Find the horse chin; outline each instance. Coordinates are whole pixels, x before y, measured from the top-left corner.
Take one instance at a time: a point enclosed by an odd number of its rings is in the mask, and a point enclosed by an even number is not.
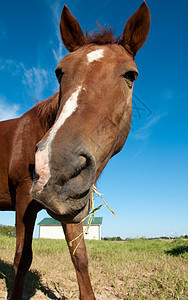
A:
[[[91,207],[91,196],[92,188],[90,187],[89,189],[82,193],[76,194],[72,192],[68,189],[67,190],[59,187],[59,186],[53,184],[49,184],[45,186],[42,192],[38,192],[37,185],[33,185],[31,192],[32,197],[34,199],[42,204],[49,214],[52,217],[62,223],[78,223],[82,221],[89,214]]]
[[[66,224],[75,223],[79,223],[88,216],[89,213],[91,209],[91,202],[90,197],[89,199],[85,206],[84,205],[81,209],[74,211],[69,212],[71,213],[62,214],[58,214],[54,212],[48,208],[46,208],[47,211],[50,216],[56,220],[62,223]],[[73,201],[73,199],[70,200]],[[76,198],[75,202],[77,200]]]

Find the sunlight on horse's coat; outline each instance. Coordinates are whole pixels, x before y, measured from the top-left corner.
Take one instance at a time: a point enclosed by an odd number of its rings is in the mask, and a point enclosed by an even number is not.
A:
[[[93,51],[87,54],[88,63],[92,63],[91,62],[99,60],[99,59],[104,57],[104,49],[100,49]]]

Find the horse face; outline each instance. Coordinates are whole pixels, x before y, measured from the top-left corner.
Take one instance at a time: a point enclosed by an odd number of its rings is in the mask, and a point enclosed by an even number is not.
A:
[[[111,157],[121,150],[129,133],[131,121],[133,82],[136,78],[138,73],[134,60],[134,56],[145,40],[149,29],[148,24],[149,12],[146,4],[142,4],[139,10],[130,18],[125,27],[121,45],[114,44],[88,43],[81,30],[80,26],[65,6],[62,13],[60,27],[63,41],[70,53],[57,65],[56,74],[60,84],[59,101],[59,110],[54,124],[37,146],[35,167],[37,175],[32,187],[32,194],[35,199],[44,204],[51,216],[65,223],[80,222],[89,212],[92,186]]]

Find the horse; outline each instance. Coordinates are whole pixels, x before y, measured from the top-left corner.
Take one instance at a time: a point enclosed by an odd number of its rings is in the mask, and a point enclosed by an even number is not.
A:
[[[30,267],[32,260],[32,235],[37,213],[45,207],[50,216],[61,222],[72,260],[76,272],[81,300],[90,300],[95,299],[88,272],[88,261],[84,239],[78,239],[70,243],[74,238],[79,236],[83,231],[83,225],[82,220],[90,213],[92,187],[109,160],[122,149],[129,133],[132,113],[132,97],[133,85],[138,73],[134,58],[137,52],[147,39],[150,25],[150,13],[148,7],[144,1],[139,9],[128,20],[120,37],[115,38],[111,29],[101,28],[100,32],[84,35],[78,22],[65,5],[63,9],[60,21],[60,29],[62,41],[70,53],[61,60],[55,71],[59,85],[59,91],[47,100],[40,102],[19,118],[0,122],[0,210],[16,210],[16,249],[14,261],[15,277],[11,296],[11,300],[21,300],[22,298],[25,276]],[[73,251],[80,241],[79,246],[74,254]]]

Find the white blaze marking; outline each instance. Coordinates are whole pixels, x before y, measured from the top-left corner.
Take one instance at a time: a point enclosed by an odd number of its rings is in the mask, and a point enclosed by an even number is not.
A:
[[[88,63],[90,63],[94,61],[98,60],[103,57],[104,57],[104,50],[102,49],[97,49],[99,50],[95,50],[87,54]]]
[[[48,138],[47,140],[50,145],[55,135],[60,128],[65,122],[67,118],[69,118],[72,114],[77,108],[78,106],[77,102],[78,98],[78,96],[82,87],[80,86],[79,86],[76,91],[72,93],[72,94],[65,104],[60,115],[58,119],[54,125],[51,130]]]
[[[35,155],[35,165],[36,173],[40,176],[38,182],[37,181],[38,185],[37,188],[40,194],[41,190],[42,192],[43,187],[48,181],[50,177],[50,170],[48,164],[49,160],[48,155],[49,154],[48,149],[48,145],[44,150],[40,151],[40,149]]]
[[[51,175],[50,173],[49,162],[49,154],[51,149],[50,148],[52,142],[57,132],[65,122],[67,118],[69,118],[77,108],[78,106],[77,99],[78,101],[78,96],[82,87],[80,86],[79,86],[66,102],[60,114],[58,119],[52,128],[46,141],[44,145],[45,145],[45,149],[41,151],[40,150],[36,152],[35,156],[36,168],[36,172],[40,177],[38,181],[38,192],[40,193],[42,190],[44,186],[48,181]]]

